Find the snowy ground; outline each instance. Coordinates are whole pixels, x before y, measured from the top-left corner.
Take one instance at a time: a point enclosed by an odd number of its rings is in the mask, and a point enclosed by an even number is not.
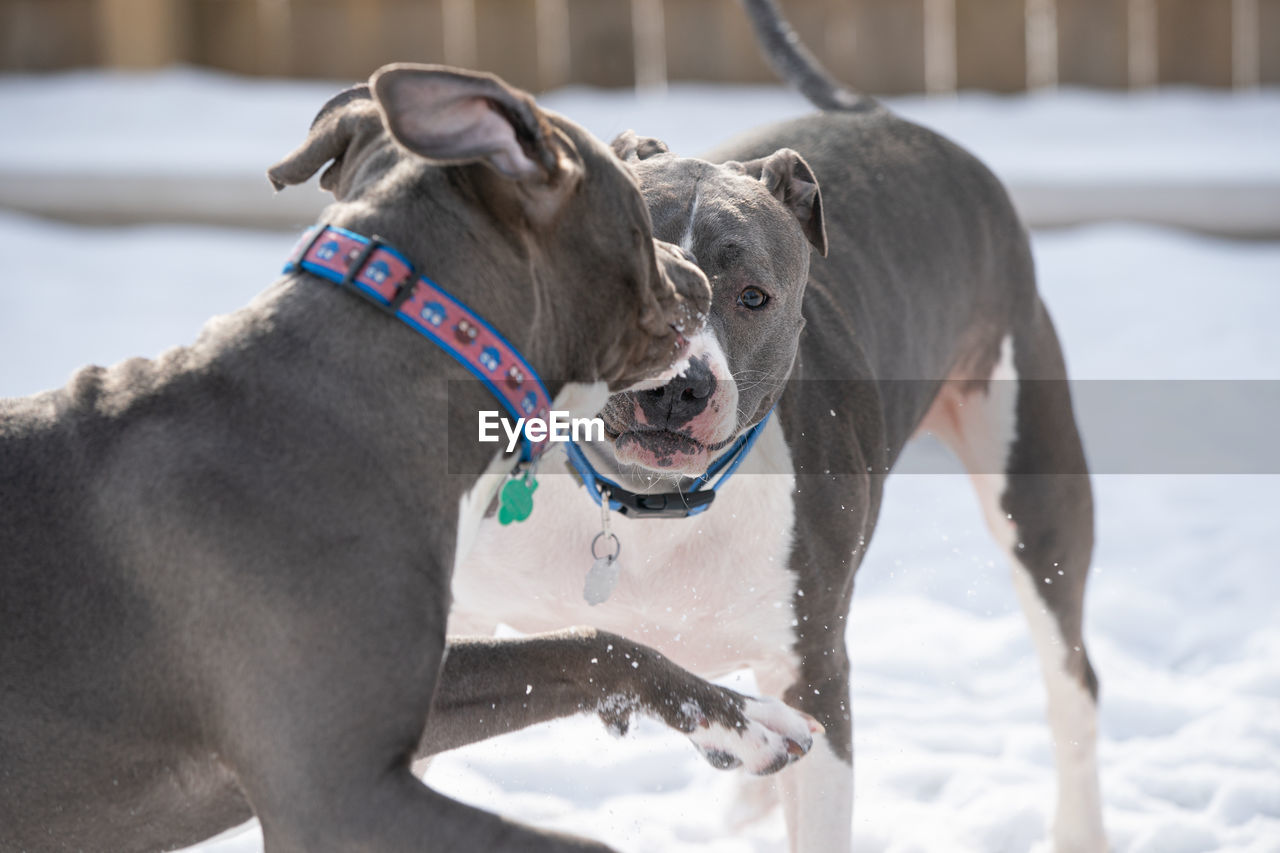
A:
[[[1280,573],[1273,538],[1280,497],[1280,476],[1102,476],[1097,481],[1100,535],[1088,611],[1088,640],[1103,683],[1101,762],[1109,828],[1116,849],[1136,853],[1188,853],[1212,850],[1280,851]],[[1052,795],[1050,756],[1035,662],[1007,577],[962,477],[913,475],[891,479],[882,522],[860,577],[849,641],[853,660],[857,761],[857,850],[1024,851],[1044,837]],[[27,247],[0,260],[0,394],[21,394],[60,384],[78,364],[149,353],[192,338],[205,317],[240,305],[273,276],[293,237],[286,234],[166,227],[97,230],[0,215],[0,245]],[[1280,313],[1280,244],[1234,244],[1138,227],[1108,226],[1035,236],[1044,288],[1075,374],[1092,378],[1280,378],[1280,350],[1271,325]],[[709,769],[683,740],[651,725],[618,742],[590,720],[548,725],[444,756],[429,771],[430,782],[464,799],[534,822],[596,835],[629,852],[781,850],[782,823],[776,814],[734,833],[730,826],[737,777]],[[260,843],[254,832],[204,847],[208,853],[255,851]],[[91,280],[78,274],[92,264],[105,271]]]
[[[1099,538],[1086,618],[1086,636],[1102,685],[1100,760],[1108,829],[1117,852],[1280,851],[1280,561],[1273,537],[1280,508],[1280,476],[1098,476]],[[859,851],[1023,851],[1043,848],[1053,798],[1050,750],[1035,659],[1000,556],[991,542],[963,477],[913,475],[891,478],[882,520],[860,576],[850,633],[856,749],[855,847]],[[168,226],[92,230],[0,212],[0,387],[0,395],[23,394],[60,384],[81,364],[149,354],[192,339],[205,318],[243,304],[276,275],[294,234]],[[1074,375],[1090,379],[1280,379],[1280,243],[1237,243],[1147,227],[1108,225],[1034,235],[1042,282]],[[775,811],[749,826],[734,826],[738,775],[711,770],[684,740],[650,724],[617,741],[589,719],[546,725],[443,756],[429,770],[428,781],[455,796],[531,822],[593,835],[628,853],[762,853],[784,849],[782,820]],[[1130,125],[1133,170],[1210,170],[1194,146],[1158,144],[1135,122]],[[1072,126],[1073,95],[1058,103],[1029,99],[1021,108],[1054,153],[1055,128]],[[709,96],[704,122],[684,129],[694,150],[721,137],[723,116]],[[262,845],[253,829],[198,848],[203,853],[251,853]],[[621,127],[635,102],[603,100],[592,116],[606,135],[615,110]],[[1186,118],[1212,124],[1232,112],[1225,99],[1208,98]],[[992,110],[964,113],[963,101],[952,105],[955,127],[990,117]],[[1262,152],[1240,174],[1274,178]],[[0,141],[0,161],[13,163],[15,142]],[[1010,168],[1035,150],[1009,146]],[[287,145],[310,113],[292,122]]]

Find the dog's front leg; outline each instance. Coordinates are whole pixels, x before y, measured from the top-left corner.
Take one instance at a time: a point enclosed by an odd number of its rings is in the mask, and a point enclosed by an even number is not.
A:
[[[654,650],[616,635],[586,627],[516,639],[458,639],[450,643],[419,754],[428,755],[541,722],[580,713],[595,713],[618,734],[627,732],[633,712],[647,713],[688,736],[712,764],[721,768],[743,766],[754,774],[774,773],[806,753],[820,727],[813,718],[772,699],[754,699],[702,680]]]
[[[841,477],[817,476],[798,478],[796,497],[796,533],[789,564],[797,583],[793,604],[796,620],[796,638],[793,648],[755,667],[759,688],[815,716],[826,730],[804,762],[778,776],[776,786],[787,822],[791,853],[846,853],[851,849],[853,794],[850,665],[845,636],[854,576],[868,538],[868,508],[878,503],[882,481],[854,475]],[[841,437],[810,428],[813,443],[805,447],[840,448]],[[828,509],[847,506],[851,520],[843,525],[830,524]],[[804,460],[804,468],[811,470],[831,462]]]
[[[844,853],[850,849],[852,834],[853,777],[851,762],[852,723],[848,710],[849,684],[848,658],[843,650],[843,632],[832,632],[830,647],[823,652],[811,653],[800,659],[789,657],[757,670],[757,681],[764,692],[776,691],[788,701],[818,716],[825,728],[824,736],[816,739],[811,754],[806,760],[770,782],[782,804],[788,828],[791,853]],[[757,813],[765,803],[757,801],[749,804]]]

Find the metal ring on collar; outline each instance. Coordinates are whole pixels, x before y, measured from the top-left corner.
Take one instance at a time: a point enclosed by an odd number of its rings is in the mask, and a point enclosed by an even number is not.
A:
[[[613,554],[608,557],[610,562],[617,560],[621,550],[621,545],[620,541],[616,535],[611,532],[607,536],[615,545]],[[594,538],[591,545],[592,558],[599,560],[602,557],[596,553],[597,547],[601,539],[606,537],[606,532],[600,531]]]

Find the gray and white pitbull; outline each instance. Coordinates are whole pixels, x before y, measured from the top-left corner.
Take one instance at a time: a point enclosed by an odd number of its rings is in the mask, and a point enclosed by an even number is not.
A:
[[[63,389],[0,403],[0,851],[161,850],[192,843],[258,815],[269,851],[600,851],[603,846],[523,828],[431,792],[410,773],[412,757],[572,710],[597,711],[619,729],[633,710],[649,711],[687,733],[719,764],[776,770],[804,751],[816,726],[802,714],[705,684],[641,645],[589,629],[512,642],[445,643],[450,576],[503,472],[515,462],[482,444],[444,439],[467,434],[494,398],[452,358],[376,308],[303,271],[287,274],[242,311],[212,321],[193,345],[111,367],[86,367]],[[328,223],[382,238],[501,328],[547,380],[556,405],[589,415],[614,391],[659,373],[682,353],[679,333],[707,309],[707,281],[677,250],[653,241],[650,218],[628,167],[588,133],[495,78],[429,66],[391,66],[325,105],[304,144],[268,173],[277,187],[300,183],[328,164],[320,183],[338,199],[325,215]],[[549,673],[520,707],[485,710],[541,669]],[[591,685],[556,676],[598,662]]]
[[[600,474],[635,492],[686,490],[737,437],[775,411],[742,468],[696,519],[614,518],[622,549],[617,589],[606,603],[589,608],[582,595],[587,545],[600,528],[600,513],[571,477],[547,478],[528,526],[488,531],[455,575],[450,633],[486,632],[499,622],[532,632],[585,621],[648,643],[699,674],[713,676],[751,666],[761,688],[816,716],[826,733],[807,759],[777,776],[793,852],[820,853],[848,850],[851,836],[852,746],[845,630],[854,576],[874,530],[885,478],[913,434],[931,431],[957,454],[971,476],[990,529],[1009,559],[1044,672],[1059,778],[1054,844],[1062,852],[1105,850],[1095,753],[1097,683],[1081,637],[1083,595],[1094,535],[1091,490],[1054,328],[1039,296],[1027,237],[1002,185],[981,163],[950,142],[833,83],[798,43],[770,0],[748,0],[753,20],[775,66],[826,112],[754,131],[698,159],[673,156],[659,141],[624,134],[614,146],[634,166],[658,236],[689,251],[708,275],[714,295],[703,351],[683,375],[659,388],[615,394],[603,411],[609,438],[585,448]]]

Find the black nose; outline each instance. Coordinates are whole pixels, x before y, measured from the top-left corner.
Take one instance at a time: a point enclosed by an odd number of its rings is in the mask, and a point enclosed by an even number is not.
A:
[[[707,357],[690,360],[689,366],[683,374],[660,388],[639,392],[638,397],[647,421],[653,425],[676,429],[687,423],[704,410],[716,387],[716,379],[712,373]]]

